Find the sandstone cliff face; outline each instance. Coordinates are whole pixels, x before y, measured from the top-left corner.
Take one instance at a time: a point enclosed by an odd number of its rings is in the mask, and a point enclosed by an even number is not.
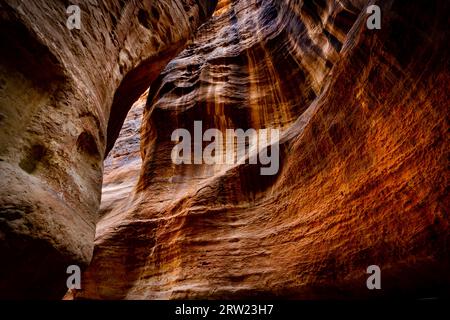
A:
[[[143,114],[149,92],[147,90],[132,106],[125,120],[118,139],[110,152],[104,162],[104,172],[102,190],[101,204],[99,216],[102,217],[113,209],[120,210],[119,206],[122,201],[128,199],[129,195],[133,191],[138,180],[142,162],[140,147],[140,134]]]
[[[449,55],[446,36],[448,3],[444,1],[425,2],[381,1],[220,0],[213,18],[199,29],[193,42],[167,66],[151,88],[143,120],[141,138],[142,168],[133,192],[126,198],[121,194],[107,198],[103,217],[97,226],[96,243],[92,263],[83,275],[83,289],[75,295],[79,298],[110,299],[283,297],[298,298],[352,298],[405,294],[425,296],[448,292],[450,280],[446,273],[449,267],[448,139]],[[192,129],[194,120],[202,120],[205,128],[281,128],[280,169],[276,176],[261,176],[258,165],[174,165],[171,160],[171,132],[177,128]],[[374,3],[382,6],[382,30],[366,29],[366,7]],[[382,291],[369,291],[366,287],[368,265],[380,265],[382,272]],[[136,167],[127,172],[126,167],[111,167],[110,175],[117,184],[134,184]],[[127,154],[126,146],[117,146],[116,154]]]
[[[86,265],[92,256],[93,242],[101,191],[103,159],[114,143],[127,113],[132,104],[158,75],[167,62],[178,53],[197,28],[213,12],[214,0],[109,1],[73,1],[81,8],[81,29],[69,30],[66,26],[68,1],[30,1],[7,0],[0,3],[0,38],[3,45],[0,55],[0,252],[2,259],[0,270],[0,297],[60,297],[65,291],[66,267],[71,264]]]

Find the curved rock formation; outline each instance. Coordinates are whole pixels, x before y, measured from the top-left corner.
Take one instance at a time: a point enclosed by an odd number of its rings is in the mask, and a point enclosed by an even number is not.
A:
[[[199,29],[193,42],[167,66],[150,90],[143,122],[141,147],[143,166],[134,191],[126,198],[109,199],[108,208],[98,225],[93,260],[83,278],[82,290],[76,293],[77,298],[111,299],[282,297],[297,298],[351,298],[400,295],[423,296],[449,293],[448,150],[449,55],[446,37],[448,2],[293,0],[221,0],[212,19]],[[280,169],[276,176],[260,176],[259,165],[174,165],[171,160],[171,133],[178,128],[192,129],[195,120],[201,120],[205,128],[281,128]],[[382,269],[382,290],[368,291],[366,268],[376,264]],[[382,29],[368,30],[366,7],[375,3],[382,8]]]
[[[211,0],[109,1],[78,1],[81,14],[81,29],[69,30],[66,26],[68,1],[29,1],[7,0],[0,3],[0,38],[4,47],[0,54],[0,239],[0,254],[2,261],[0,268],[0,297],[38,297],[42,298],[61,297],[66,289],[66,267],[71,264],[85,265],[90,261],[101,191],[103,159],[114,143],[127,113],[132,104],[158,75],[167,62],[180,51],[199,25],[211,15],[216,2]]]

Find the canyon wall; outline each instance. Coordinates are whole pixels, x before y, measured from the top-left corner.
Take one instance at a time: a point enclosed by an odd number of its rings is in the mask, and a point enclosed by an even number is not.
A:
[[[220,0],[212,18],[198,30],[192,43],[167,66],[150,88],[142,122],[141,137],[142,169],[137,177],[134,133],[126,129],[122,138],[130,143],[116,146],[117,161],[108,160],[109,174],[102,219],[98,222],[93,260],[83,276],[82,289],[73,293],[77,299],[152,299],[273,297],[296,298],[356,298],[404,295],[427,297],[449,293],[450,280],[449,269],[448,133],[449,69],[447,1]],[[283,131],[280,140],[280,168],[275,176],[260,176],[260,165],[240,164],[173,164],[171,158],[173,129],[185,128],[192,132],[195,120],[202,121],[204,130],[211,128],[278,128]],[[376,264],[382,269],[382,290],[369,291],[366,286],[367,268]],[[380,5],[382,12],[381,30],[368,30],[366,8],[372,4]]]
[[[0,266],[0,298],[59,298],[66,292],[66,269],[71,263],[85,267],[91,259],[101,191],[104,158],[114,144],[130,107],[155,79],[169,60],[182,50],[187,40],[191,38],[197,27],[211,15],[216,3],[210,0],[108,1],[74,1],[70,4],[79,5],[81,16],[81,28],[69,30],[65,22],[74,11],[66,12],[69,2],[37,0],[29,1],[8,0],[0,2],[0,37],[3,47],[0,54],[0,255],[2,262]]]

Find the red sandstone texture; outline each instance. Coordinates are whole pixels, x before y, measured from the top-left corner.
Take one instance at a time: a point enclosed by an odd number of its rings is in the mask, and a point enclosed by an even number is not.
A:
[[[0,54],[0,240],[0,298],[60,298],[66,290],[66,267],[72,263],[84,267],[91,261],[101,192],[104,158],[114,143],[130,107],[155,79],[169,60],[182,50],[199,25],[210,16],[214,7],[214,1],[205,0],[77,1],[81,14],[81,29],[69,30],[66,26],[68,1],[56,0],[1,0],[0,5],[0,36],[2,47]]]
[[[148,102],[144,111],[141,133],[142,168],[138,177],[136,166],[127,167],[136,157],[122,165],[109,165],[104,192],[103,216],[97,225],[94,255],[91,264],[83,275],[82,289],[74,294],[77,299],[162,299],[270,297],[301,298],[365,298],[377,296],[433,296],[449,293],[448,141],[449,61],[447,27],[448,2],[360,1],[331,1],[221,0],[212,18],[198,30],[192,43],[169,64],[150,88]],[[173,165],[170,155],[172,148],[171,134],[176,127],[192,129],[194,120],[202,120],[205,128],[281,128],[279,173],[273,176],[260,176],[259,165]],[[382,13],[382,30],[368,30],[366,7],[371,4],[380,5]],[[382,271],[382,290],[367,290],[368,265],[379,265]],[[131,145],[121,143],[112,154],[134,154],[133,129],[120,135]],[[125,186],[129,195],[124,198],[124,192],[110,193],[113,184]]]
[[[0,55],[0,298],[61,298],[66,290],[67,265],[76,264],[83,268],[81,290],[68,291],[66,299],[144,299],[243,298],[346,299],[401,296],[430,297],[450,294],[448,169],[449,149],[449,75],[448,1],[352,0],[220,0],[218,4],[208,0],[102,1],[79,2],[82,12],[82,30],[66,29],[66,1],[28,1],[8,0],[0,2],[0,40],[9,46]],[[280,168],[276,175],[262,177],[259,164],[173,164],[171,133],[180,127],[193,131],[194,121],[202,121],[203,129],[280,128]],[[366,26],[368,5],[378,4],[382,11],[381,30],[369,30]],[[367,290],[367,269],[371,264],[380,266],[382,290]]]

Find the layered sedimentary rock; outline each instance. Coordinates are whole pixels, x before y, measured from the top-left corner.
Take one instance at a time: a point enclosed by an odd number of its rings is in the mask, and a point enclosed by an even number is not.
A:
[[[51,1],[39,0],[29,1],[7,0],[0,3],[0,37],[3,47],[0,54],[0,254],[2,261],[0,268],[0,297],[60,297],[65,291],[66,267],[72,263],[84,267],[91,259],[102,183],[103,159],[114,143],[128,111],[132,104],[148,87],[168,61],[178,53],[197,28],[212,12],[216,1],[205,0],[112,1],[73,1],[80,9],[80,29],[69,29],[65,21],[78,10],[65,11],[70,4],[66,1]]]
[[[444,294],[449,290],[448,144],[449,56],[446,36],[448,1],[425,2],[379,1],[221,0],[211,20],[199,29],[192,44],[168,65],[150,90],[143,121],[141,148],[143,163],[138,182],[128,199],[119,198],[98,224],[93,261],[83,277],[82,291],[77,292],[77,298],[110,299],[281,297],[298,298],[354,298],[403,294],[422,297]],[[202,120],[204,128],[280,128],[280,169],[275,176],[261,176],[259,165],[241,164],[231,165],[173,164],[171,133],[178,128],[193,130],[194,120]],[[383,9],[381,30],[368,30],[366,7],[375,3]],[[376,264],[382,269],[382,290],[367,290],[367,268]]]
[[[123,200],[128,199],[130,194],[134,189],[138,180],[142,162],[140,148],[140,134],[142,118],[148,95],[147,90],[132,106],[125,120],[122,128],[113,149],[109,153],[104,162],[104,172],[102,190],[101,204],[99,216],[102,217],[113,209],[118,210],[118,207]]]

